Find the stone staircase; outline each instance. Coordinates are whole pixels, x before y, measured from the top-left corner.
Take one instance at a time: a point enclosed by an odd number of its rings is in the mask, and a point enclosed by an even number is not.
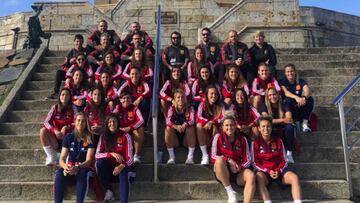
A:
[[[295,64],[302,78],[306,79],[313,91],[316,104],[315,111],[319,117],[318,126],[318,131],[307,135],[300,134],[299,138],[302,146],[301,154],[295,157],[296,164],[290,166],[300,177],[302,186],[303,198],[315,202],[330,200],[337,202],[349,202],[349,194],[348,185],[345,179],[345,173],[338,115],[336,108],[330,105],[331,99],[356,75],[360,73],[360,48],[326,48],[296,49],[280,49],[278,54],[279,62],[278,69],[280,73],[283,65],[290,62]],[[38,135],[41,124],[49,108],[56,101],[44,101],[43,98],[51,93],[57,64],[62,62],[65,52],[49,52],[28,83],[20,99],[16,101],[13,110],[8,113],[6,122],[0,123],[0,201],[29,201],[52,200],[52,187],[55,168],[44,166],[45,156],[38,139]],[[223,186],[216,182],[210,166],[206,167],[197,164],[190,166],[183,164],[186,157],[186,150],[181,148],[176,150],[178,164],[171,166],[162,163],[159,168],[159,176],[160,182],[155,184],[152,181],[153,168],[152,145],[151,135],[147,134],[142,156],[144,162],[137,170],[137,179],[132,186],[131,201],[146,200],[164,201],[187,200],[226,200],[226,194]],[[360,166],[356,163],[360,155],[360,147],[356,147],[351,155],[354,187],[354,195],[359,195],[360,177]],[[273,198],[285,202],[291,201],[291,192],[289,188],[284,191],[273,185],[271,192]],[[195,162],[200,163],[200,152],[198,148],[195,153]],[[360,89],[358,86],[353,92],[351,97],[359,95]],[[68,200],[74,199],[74,192],[70,192],[67,196]],[[356,107],[351,115],[358,115],[360,107]],[[242,189],[236,188],[240,196],[242,196]],[[167,152],[164,153],[163,161],[167,160]],[[353,137],[359,134],[354,132]],[[351,101],[347,100],[346,105]]]

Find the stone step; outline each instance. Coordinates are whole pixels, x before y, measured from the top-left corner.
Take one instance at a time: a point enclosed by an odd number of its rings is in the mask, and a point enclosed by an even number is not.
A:
[[[354,76],[332,76],[330,77],[307,77],[305,78],[310,87],[311,87],[314,85],[340,85],[345,86],[349,83],[354,79]]]
[[[283,68],[286,64],[291,63],[292,63],[296,66],[294,67],[300,67],[297,69],[302,70],[316,70],[317,68],[322,69],[329,69],[331,70],[335,68],[355,68],[359,69],[360,65],[359,64],[360,61],[356,60],[338,61],[311,61],[302,60],[298,61],[281,61],[281,63],[279,63],[275,66],[280,70],[283,70]]]
[[[301,151],[299,155],[294,155],[295,161],[300,163],[303,162],[307,163],[310,162],[343,162],[343,152],[342,147],[338,146],[320,146],[314,145],[312,146],[302,146]],[[0,164],[21,164],[25,165],[34,164],[43,164],[45,160],[45,155],[43,149],[37,148],[39,149],[0,149]],[[141,153],[143,163],[153,163],[153,151],[152,147],[144,147]],[[187,156],[187,150],[183,148],[176,148],[176,159],[177,163],[184,163]],[[359,161],[360,155],[360,147],[355,147],[350,156],[351,161],[355,162]],[[201,157],[201,153],[197,146],[194,155],[194,160],[196,164],[200,163]],[[163,150],[162,163],[166,163],[168,159],[168,154],[166,150]]]
[[[330,54],[283,54],[277,55],[277,58],[278,62],[284,63],[288,62],[291,63],[295,63],[298,61],[333,61],[352,60],[358,60],[360,56],[360,54],[358,53],[350,53],[336,54],[332,54],[328,53]],[[59,59],[54,59],[57,61],[61,59],[63,60],[63,58],[59,57]]]
[[[360,53],[360,47],[358,46],[354,46],[352,47],[329,47],[309,48],[292,48],[276,49],[277,54],[280,55],[284,54],[288,55],[291,54],[295,55],[300,54],[335,54],[333,53],[340,54],[359,53]]]
[[[53,181],[54,173],[57,167],[50,167],[43,165],[0,165],[0,182],[14,182],[21,181],[25,182],[40,181]],[[198,164],[192,165],[178,164],[172,165],[160,164],[158,173],[160,181],[209,181],[214,180],[213,166],[203,166]],[[303,180],[309,180],[340,179],[340,180],[345,179],[345,168],[344,163],[297,163],[289,166],[289,169],[295,172]],[[137,181],[152,181],[153,177],[153,164],[143,164],[136,167]],[[352,171],[356,171],[360,169],[358,164],[353,163],[351,166]],[[317,170],[321,168],[324,170]]]
[[[46,100],[45,98],[51,95],[54,91],[52,89],[46,88],[46,90],[32,90],[24,91],[21,95],[20,99],[23,100]],[[55,104],[56,100],[56,99],[52,99],[54,102]]]
[[[145,200],[149,199],[170,200],[202,200],[227,199],[226,193],[222,185],[215,181],[198,181],[160,182],[156,183],[150,182],[135,181],[132,185],[130,200]],[[3,200],[51,200],[53,197],[51,192],[52,182],[31,182],[27,183],[17,182],[1,182],[0,186],[2,189],[0,192],[0,199]],[[349,199],[349,193],[346,181],[340,180],[317,180],[313,181],[301,181],[303,196],[310,199]],[[270,189],[271,196],[275,199],[291,200],[291,193],[290,188],[281,189],[274,183]],[[74,198],[75,187],[70,187],[68,191],[70,191],[67,195],[65,199]],[[238,194],[240,200],[243,188],[234,187]],[[118,191],[116,184],[114,191]]]
[[[58,57],[56,56],[47,56],[43,58],[42,63],[43,64],[52,64],[56,66],[57,65],[63,64],[64,60],[64,59],[66,55]]]

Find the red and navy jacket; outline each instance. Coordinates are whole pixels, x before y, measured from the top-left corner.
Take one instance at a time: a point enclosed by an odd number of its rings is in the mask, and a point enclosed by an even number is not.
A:
[[[60,112],[58,112],[58,104],[56,104],[52,106],[45,119],[42,125],[42,127],[46,128],[48,131],[54,134],[56,129],[60,131],[64,126],[68,126],[70,130],[68,131],[70,132],[72,131],[74,122],[74,111],[72,107],[70,111]]]
[[[238,41],[233,45],[232,45],[228,42],[223,45],[221,49],[221,53],[222,59],[224,65],[228,65],[234,63],[234,61],[238,59],[238,58],[242,58],[245,64],[249,64],[251,62],[251,58],[249,50],[246,44]]]
[[[188,81],[189,82],[193,83],[197,78],[198,80],[198,75],[197,75],[198,73],[196,71],[192,61],[191,60],[188,64],[187,69],[187,75],[188,73],[187,77]],[[214,68],[212,64],[210,62],[206,61],[205,64],[201,64],[204,65],[205,65],[209,67],[212,72],[214,72]],[[200,68],[199,66],[198,68]]]
[[[88,37],[88,45],[89,45],[94,48],[96,47],[94,46],[100,45],[100,38],[102,33],[100,31],[96,30]],[[114,30],[107,30],[106,33],[108,34],[109,38],[110,45],[112,45],[116,47],[120,47],[119,46],[121,42],[121,40],[120,38]]]
[[[84,112],[87,114],[88,118],[89,125],[92,126],[97,125],[102,126],[103,122],[104,121],[106,116],[110,113],[110,109],[107,107],[104,108],[103,112],[98,108],[94,108],[88,101],[87,104],[85,108],[84,107]],[[103,115],[100,114],[103,113]]]
[[[110,80],[111,82],[115,80],[117,80],[121,78],[122,71],[122,67],[118,64],[115,64],[115,67],[112,68],[112,72],[110,69]],[[108,70],[111,68],[103,65],[102,65],[98,67],[95,73],[95,80],[100,80],[101,74],[101,72],[104,70],[102,69],[107,70]]]
[[[153,72],[152,68],[150,64],[146,64],[141,70],[141,78],[145,80],[150,80],[153,76]],[[121,76],[121,78],[125,79],[129,79],[130,77],[129,75],[132,68],[135,68],[132,65],[131,61],[130,63],[128,63],[123,72]]]
[[[85,48],[81,47],[81,49],[77,50],[74,48],[69,51],[66,56],[64,60],[63,64],[62,64],[59,66],[63,69],[62,70],[66,71],[74,64],[70,63],[70,61],[71,59],[76,57],[77,54],[81,52],[85,54],[85,55],[87,54],[87,50]]]
[[[222,63],[222,61],[220,51],[221,51],[219,45],[215,43],[211,42],[210,42],[206,44],[204,43],[202,43],[197,46],[200,46],[204,51],[205,57],[214,67]]]
[[[192,91],[192,97],[193,101],[200,102],[204,101],[205,99],[205,93],[206,89],[207,88],[201,89],[199,84],[199,80],[195,80],[193,84],[191,89]],[[218,84],[214,84],[218,92],[220,93],[220,88]]]
[[[140,111],[135,105],[131,104],[130,105],[129,107],[125,108],[120,104],[116,105],[116,106],[112,112],[118,115],[120,125],[118,126],[121,128],[130,127],[132,131],[133,130],[136,130],[143,126],[144,122],[144,119]]]
[[[253,80],[252,87],[252,92],[251,90],[252,96],[259,96],[257,95],[263,96],[265,95],[265,91],[269,88],[273,87],[275,88],[277,92],[281,93],[281,88],[277,80],[273,77],[268,78],[267,80],[263,80],[258,77],[257,77]]]
[[[147,82],[143,81],[144,80],[139,81],[137,85],[135,85],[129,80],[123,83],[123,84],[119,89],[117,93],[120,96],[122,91],[127,91],[131,93],[132,101],[134,101],[141,96],[144,98],[149,98],[151,95],[150,88]]]
[[[122,131],[116,131],[114,137],[112,141],[114,148],[110,151],[106,151],[105,149],[106,141],[103,134],[100,137],[99,142],[96,151],[95,156],[95,160],[103,158],[110,159],[114,165],[125,164],[125,166],[131,166],[133,163],[133,142],[130,134],[121,132]],[[114,152],[120,154],[124,159],[123,163],[119,163],[111,156],[111,152]]]
[[[212,115],[214,116],[207,117],[205,113],[207,108],[205,102],[201,102],[198,107],[198,110],[196,116],[196,123],[201,123],[199,124],[205,125],[207,122],[212,121],[213,121],[216,126],[219,127],[220,123],[223,118],[223,114],[225,110],[223,106],[221,107],[221,111],[218,116]]]
[[[162,60],[173,66],[176,65],[182,65],[184,64],[186,59],[190,59],[190,54],[188,48],[182,45],[177,46],[169,45],[171,46],[167,46],[163,51],[162,56]]]
[[[171,106],[168,110],[166,118],[166,126],[170,128],[173,128],[174,125],[183,125],[185,122],[186,127],[191,126],[193,126],[195,122],[195,115],[194,110],[192,106],[187,107],[187,108],[182,110],[181,112],[177,111],[175,106]]]
[[[87,89],[86,89],[82,87],[77,87],[70,82],[70,83],[65,84],[65,88],[69,88],[71,92],[72,98],[72,102],[75,102],[77,100],[86,100],[88,95],[88,93]]]
[[[77,64],[75,64],[71,66],[66,73],[66,78],[71,78],[73,77],[73,73],[78,69],[81,69],[80,68]],[[82,70],[83,69],[87,75],[88,78],[93,78],[93,71],[90,65],[88,64],[86,64],[84,68],[81,68]]]
[[[268,174],[270,174],[270,170],[276,171],[280,173],[283,173],[287,166],[287,164],[285,156],[285,149],[282,141],[281,138],[277,137],[271,137],[269,144],[267,144],[261,136],[258,136],[253,140],[251,148],[252,158],[252,164],[255,169],[259,171],[262,171]]]
[[[145,48],[146,49],[153,49],[153,42],[150,36],[144,31],[138,31],[140,32],[136,33],[140,35],[142,39],[141,42],[141,46]],[[131,32],[127,34],[123,41],[123,42],[127,47],[132,46],[133,46],[133,41],[132,39],[134,34],[136,34]]]
[[[222,85],[221,92],[222,95],[224,99],[229,98],[233,99],[232,98],[234,97],[235,91],[237,87],[236,88],[236,84],[230,83],[229,83],[225,80],[224,80]],[[240,88],[243,89],[245,91],[248,96],[249,96],[250,92],[250,91],[246,83]]]
[[[257,109],[252,106],[251,105],[248,114],[247,119],[245,119],[242,117],[245,113],[246,112],[242,109],[239,109],[235,107],[236,106],[232,104],[229,109],[229,110],[234,112],[236,117],[236,124],[242,126],[240,125],[244,125],[248,126],[251,125],[255,125],[255,124],[257,120],[260,116],[259,111],[258,113]]]
[[[231,142],[226,134],[222,132],[223,133],[217,133],[214,137],[212,142],[211,151],[211,163],[215,163],[217,157],[222,157],[222,159],[226,161],[230,159],[234,160],[238,166],[242,169],[248,168],[250,165],[251,161],[248,142],[244,136],[240,134],[236,134],[233,142]]]
[[[171,82],[171,80],[167,80],[161,89],[159,95],[160,95],[160,99],[166,101],[170,101],[168,100],[173,99],[173,88],[174,88]],[[186,82],[182,82],[180,86],[180,88],[184,91],[185,97],[186,97],[188,101],[190,101],[191,93],[190,89],[187,83]]]

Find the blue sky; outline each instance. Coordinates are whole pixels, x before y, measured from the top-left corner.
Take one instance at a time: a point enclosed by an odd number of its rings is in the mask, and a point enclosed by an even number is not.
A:
[[[314,6],[342,12],[355,15],[360,16],[360,1],[358,0],[298,0],[300,1],[300,5],[307,6]],[[27,11],[31,11],[31,7],[30,7],[33,2],[38,2],[61,1],[70,1],[68,0],[1,0],[2,6],[1,4],[0,11],[0,16],[5,16],[16,12]],[[90,0],[91,3],[95,0]]]

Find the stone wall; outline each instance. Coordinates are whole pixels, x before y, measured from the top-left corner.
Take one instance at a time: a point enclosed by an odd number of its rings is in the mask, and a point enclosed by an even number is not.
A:
[[[360,45],[360,17],[319,8],[315,7],[301,7],[300,12],[301,22],[304,27],[307,43],[308,41],[307,47],[315,47],[338,46],[351,46]]]

